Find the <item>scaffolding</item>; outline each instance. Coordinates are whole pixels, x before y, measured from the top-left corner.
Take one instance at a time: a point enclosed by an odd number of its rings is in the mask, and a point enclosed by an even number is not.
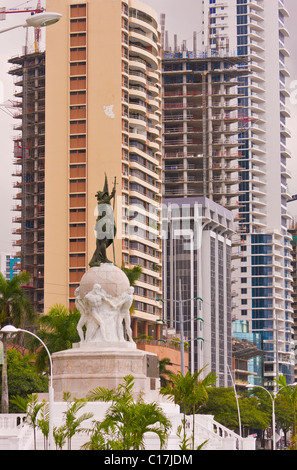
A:
[[[17,168],[13,175],[17,178],[14,187],[19,190],[15,196],[17,203],[13,210],[19,213],[13,220],[19,227],[14,230],[14,234],[20,235],[20,239],[14,242],[17,251],[16,256],[21,258],[21,269],[30,273],[32,277],[29,291],[30,299],[35,309],[39,313],[43,312],[44,282],[44,183],[45,129],[45,53],[36,52],[12,58],[8,61],[13,65],[9,72],[14,77],[17,90],[15,94],[16,100],[13,104],[16,110],[13,117],[19,122],[13,128],[21,132],[14,140],[14,164]]]
[[[247,60],[243,57],[225,56],[215,55],[208,58],[192,51],[165,53],[163,61],[163,94],[164,154],[163,165],[164,197],[205,196],[231,210],[239,210],[239,186],[241,179],[240,175],[243,169],[240,165],[241,153],[237,150],[240,143],[238,134],[249,125],[251,120],[242,113],[238,100],[241,96],[237,89],[239,78],[248,75]]]

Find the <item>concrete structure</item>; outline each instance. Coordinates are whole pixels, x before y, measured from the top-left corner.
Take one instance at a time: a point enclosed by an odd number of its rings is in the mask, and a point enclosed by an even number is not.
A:
[[[165,50],[163,61],[163,202],[180,206],[189,202],[202,204],[205,217],[201,223],[205,229],[201,252],[193,263],[201,265],[196,274],[189,260],[189,253],[182,254],[182,248],[177,249],[181,270],[175,269],[174,248],[168,249],[164,248],[164,298],[178,299],[178,277],[182,277],[182,284],[187,286],[187,299],[199,295],[205,299],[204,309],[208,318],[207,335],[196,335],[194,325],[185,325],[188,337],[202,337],[197,344],[190,342],[190,369],[194,371],[208,365],[210,369],[217,372],[219,385],[231,384],[230,378],[232,346],[231,341],[231,269],[229,255],[231,251],[231,235],[236,226],[234,222],[238,219],[241,173],[239,162],[241,154],[238,150],[238,126],[244,122],[238,100],[240,96],[237,87],[240,82],[248,73],[246,58],[228,55],[221,57],[175,48],[174,52]],[[214,286],[218,280],[211,281],[208,271],[212,263],[209,251],[210,239],[206,240],[211,226],[215,234],[224,233],[217,246],[212,248],[219,259],[218,245],[223,242],[225,252],[222,259],[226,283],[220,298],[214,299]],[[200,317],[199,311],[193,311],[190,302],[184,306],[186,318]],[[225,330],[223,335],[219,335],[217,331],[218,325]],[[209,309],[211,298],[214,303],[212,316]],[[176,315],[173,309],[170,314],[171,321]],[[185,222],[181,214],[180,225]],[[198,294],[203,284],[203,293]],[[228,247],[224,246],[227,238]],[[203,196],[209,198],[204,201]]]
[[[297,380],[297,359],[296,355],[297,337],[297,225],[296,220],[291,226],[290,231],[292,238],[292,258],[293,256],[292,265],[293,269],[292,274],[292,295],[293,301],[292,306],[293,310],[294,328],[294,333],[295,355],[294,381],[295,383]]]
[[[196,415],[195,420],[195,447],[207,441],[203,448],[205,450],[255,450],[256,441],[254,437],[242,438],[235,433],[214,420],[213,416],[209,415]],[[0,415],[0,450],[34,450],[34,444],[33,429],[24,423],[24,414]],[[179,407],[171,403],[166,403],[162,402],[160,406],[172,424],[172,428],[168,441],[166,449],[172,451],[179,451],[180,440],[177,436],[177,430],[181,423],[183,416],[179,411]],[[81,411],[82,413],[87,412],[93,413],[93,418],[83,422],[83,427],[92,429],[92,420],[102,420],[109,405],[108,403],[94,403],[89,402]],[[64,402],[56,402],[54,408],[54,425],[58,427],[62,425],[63,421],[63,414],[66,410],[66,406]],[[79,450],[82,445],[90,439],[84,432],[73,437],[71,445],[73,450]],[[153,433],[145,439],[145,444],[146,450],[153,450],[158,451],[160,447],[158,438]],[[37,450],[44,450],[44,437],[39,430],[37,433]],[[188,437],[192,434],[193,425],[191,416],[187,416],[186,428]]]
[[[285,24],[285,19],[288,14],[284,0],[268,0],[242,1],[232,0],[218,1],[214,0],[210,2],[201,2],[202,22],[201,26],[202,32],[198,38],[198,49],[207,53],[222,56],[230,53],[248,58],[251,74],[247,77],[243,77],[238,89],[243,96],[237,99],[246,122],[244,126],[239,126],[240,150],[242,157],[239,163],[244,170],[241,174],[239,208],[241,236],[238,260],[234,272],[234,290],[239,294],[234,313],[239,320],[249,320],[252,332],[261,332],[264,340],[265,360],[264,370],[265,386],[270,386],[279,374],[285,374],[288,383],[292,383],[294,358],[292,335],[291,256],[290,235],[287,228],[290,217],[287,208],[287,202],[290,198],[287,181],[290,176],[286,163],[291,156],[286,146],[286,141],[290,134],[286,126],[286,120],[290,115],[286,105],[286,98],[290,95],[285,81],[289,75],[285,61],[289,53],[284,42],[288,34]]]
[[[13,234],[20,238],[12,242],[16,249],[16,256],[21,258],[21,269],[31,273],[30,287],[27,291],[31,302],[36,312],[42,313],[44,306],[44,209],[45,187],[45,52],[37,52],[11,58],[8,63],[14,64],[9,72],[14,77],[16,89],[14,105],[16,111],[14,115],[16,122],[14,128],[20,132],[14,140],[14,160],[15,170],[13,174],[16,178],[14,185],[17,191],[14,197],[16,203],[13,208],[15,215],[12,220],[16,224]]]
[[[246,59],[238,57],[211,57],[189,51],[177,52],[169,52],[165,51],[163,61],[163,134],[164,138],[163,161],[163,179],[164,187],[163,198],[205,196],[231,210],[239,209],[239,188],[241,168],[239,162],[241,155],[238,149],[238,124],[243,122],[241,111],[238,101],[239,96],[237,86],[242,78],[247,76]]]
[[[180,321],[181,321],[179,282],[181,279],[181,300],[190,300],[184,304],[182,317],[184,321],[184,334],[189,344],[189,369],[193,372],[206,366],[205,373],[213,372],[218,376],[217,386],[231,386],[230,377],[232,349],[231,287],[231,237],[234,233],[232,213],[218,204],[204,197],[194,198],[165,199],[163,203],[163,275],[164,289],[163,318],[167,324],[168,328],[175,328],[177,333],[181,333]],[[196,296],[203,300],[194,300]]]
[[[55,401],[63,401],[63,393],[70,392],[75,398],[85,398],[90,391],[100,386],[111,389],[115,388],[122,382],[124,377],[128,375],[133,375],[135,382],[135,393],[144,392],[142,393],[149,394],[159,388],[158,368],[158,357],[154,354],[138,350],[108,349],[101,349],[87,347],[76,348],[59,352],[53,354],[53,381],[55,392]]]
[[[161,295],[161,268],[160,215],[157,210],[161,200],[161,97],[160,32],[156,13],[149,7],[137,0],[118,0],[110,2],[103,0],[74,1],[47,0],[47,9],[63,14],[61,21],[47,32],[46,71],[46,144],[45,201],[46,210],[45,227],[45,312],[56,302],[74,307],[75,298],[74,293],[95,249],[95,194],[103,185],[105,171],[109,179],[110,189],[116,176],[117,183],[115,260],[119,267],[124,263],[127,267],[142,266],[143,272],[135,289],[135,304],[133,326],[135,337],[146,329],[153,330],[156,320],[161,315],[154,299]]]

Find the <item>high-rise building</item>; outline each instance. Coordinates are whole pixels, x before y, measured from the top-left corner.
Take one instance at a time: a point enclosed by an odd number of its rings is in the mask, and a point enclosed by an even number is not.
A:
[[[292,265],[293,269],[292,274],[292,293],[293,301],[292,306],[293,310],[294,328],[294,333],[295,355],[295,361],[294,380],[295,383],[297,379],[297,355],[296,351],[297,339],[297,224],[295,220],[290,228],[290,232],[292,236],[292,258],[293,256]]]
[[[73,308],[75,299],[74,293],[91,259],[96,246],[94,231],[95,224],[96,192],[103,189],[105,172],[108,178],[110,192],[116,179],[116,200],[115,207],[117,231],[115,242],[115,262],[120,268],[123,262],[126,267],[142,266],[142,273],[135,288],[133,323],[133,335],[156,333],[156,320],[161,313],[155,300],[162,293],[161,276],[160,205],[161,201],[161,73],[160,30],[156,13],[149,7],[137,0],[64,0],[47,0],[47,10],[60,12],[63,16],[59,23],[47,31],[46,62],[46,133],[45,200],[45,311],[55,303],[60,302]],[[114,257],[111,250],[108,257]]]
[[[31,279],[27,292],[34,308],[37,313],[42,313],[44,305],[44,189],[45,170],[44,166],[45,158],[45,52],[34,52],[11,58],[8,63],[13,64],[9,72],[13,76],[16,89],[14,105],[16,123],[14,127],[19,133],[14,139],[14,160],[15,170],[13,174],[16,178],[14,185],[17,191],[14,197],[16,203],[13,208],[16,214],[13,218],[15,226],[13,234],[21,237],[13,242],[16,249],[16,256],[20,258],[21,269],[31,273]]]
[[[232,367],[232,329],[231,266],[231,238],[234,233],[233,214],[227,209],[205,197],[164,198],[163,205],[163,228],[164,232],[163,247],[163,273],[164,296],[166,300],[163,304],[163,318],[167,326],[186,338],[189,346],[189,369],[193,372],[198,370],[206,374],[212,371],[217,375],[217,386],[227,387],[232,385],[230,372]]]
[[[207,57],[188,51],[176,52],[169,52],[165,51],[163,61],[163,127],[164,143],[163,174],[164,198],[202,196],[207,197],[230,210],[239,209],[239,187],[241,172],[239,161],[241,155],[238,151],[238,123],[242,121],[238,100],[238,93],[237,86],[240,82],[240,78],[247,75],[244,58],[230,57]]]
[[[288,191],[288,180],[290,176],[287,166],[287,159],[291,157],[286,145],[290,133],[286,125],[286,119],[290,115],[285,101],[289,94],[286,84],[286,79],[289,75],[285,60],[289,53],[284,42],[288,34],[285,24],[285,18],[288,14],[284,0],[228,0],[220,1],[212,0],[208,2],[201,2],[202,14],[202,32],[199,36],[199,49],[210,54],[222,56],[230,53],[248,58],[250,74],[241,78],[238,91],[243,95],[237,100],[246,124],[239,129],[241,159],[239,164],[243,169],[241,175],[239,209],[243,244],[241,248],[242,255],[235,266],[234,278],[236,282],[234,286],[238,294],[237,305],[234,313],[238,320],[249,320],[252,332],[262,332],[265,353],[264,364],[264,375],[265,385],[269,386],[279,374],[285,374],[288,383],[292,383],[294,358],[292,338],[291,255],[290,235],[287,228],[290,217],[287,208],[287,202],[291,197]]]
[[[241,173],[239,162],[241,155],[238,150],[238,126],[242,121],[238,99],[240,95],[237,88],[240,78],[247,75],[247,66],[245,57],[229,56],[222,57],[189,51],[184,46],[181,51],[175,46],[175,51],[165,50],[163,58],[163,207],[177,206],[181,208],[190,202],[192,214],[164,214],[163,223],[166,227],[166,216],[170,221],[168,235],[163,245],[163,275],[164,297],[171,300],[164,305],[166,320],[180,333],[180,310],[179,295],[183,301],[184,330],[189,342],[189,366],[192,371],[204,368],[217,374],[219,386],[230,386],[232,346],[231,320],[232,298],[231,269],[231,238],[236,241],[238,251],[241,241],[239,235],[234,239],[234,230],[238,219]],[[196,216],[203,227],[200,246],[192,250],[183,250],[184,240],[176,239],[174,225],[183,225],[188,216],[191,226],[196,226],[194,208],[200,202],[204,217]],[[203,296],[203,303],[194,301],[195,296]],[[179,293],[179,279],[181,283],[181,292]],[[194,319],[203,318],[200,323]]]
[[[0,271],[4,276],[7,281],[10,281],[14,276],[20,272],[20,267],[21,259],[13,256],[9,254],[2,252],[0,254]]]

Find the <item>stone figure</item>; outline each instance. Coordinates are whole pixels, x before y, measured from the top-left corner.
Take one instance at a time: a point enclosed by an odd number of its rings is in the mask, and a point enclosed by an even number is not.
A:
[[[116,190],[116,178],[114,183],[114,187],[111,193],[109,193],[107,177],[105,174],[105,182],[103,191],[98,191],[96,195],[97,201],[97,209],[98,215],[95,226],[96,240],[96,249],[89,264],[90,267],[99,266],[103,263],[111,263],[107,257],[106,251],[109,246],[113,244],[116,233],[116,228],[114,216],[114,211],[110,203],[113,198],[115,198]]]
[[[133,343],[131,325],[130,308],[133,302],[133,298],[134,288],[130,287],[127,292],[120,307],[117,322],[117,331],[120,342],[125,340],[124,332],[125,332],[129,342]]]
[[[76,300],[75,302],[77,308],[81,314],[81,317],[78,323],[77,328],[80,338],[81,342],[106,341],[105,324],[103,319],[100,314],[102,303],[103,295],[100,284],[96,284],[91,292],[87,294],[85,298],[81,298],[79,292],[79,287],[75,291]],[[83,326],[86,330],[86,333],[84,335]]]
[[[96,343],[98,347],[103,348],[117,347],[122,348],[137,348],[132,337],[130,310],[133,300],[134,287],[126,287],[120,294],[114,294],[114,290],[110,289],[114,295],[109,294],[99,283],[94,283],[84,295],[81,286],[75,290],[76,306],[81,314],[77,327],[81,342],[85,346]],[[106,274],[105,267],[110,266],[109,270],[113,270],[115,279],[120,268],[110,265],[103,264],[96,269],[103,271],[102,275],[103,279]],[[123,272],[120,273],[125,276]],[[83,329],[85,327],[85,334]]]

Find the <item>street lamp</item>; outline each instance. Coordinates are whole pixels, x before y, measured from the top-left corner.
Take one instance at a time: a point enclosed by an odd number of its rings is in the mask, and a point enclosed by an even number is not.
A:
[[[177,323],[180,323],[180,335],[181,339],[180,343],[181,349],[181,370],[183,377],[185,374],[185,370],[184,349],[184,327],[183,308],[183,304],[191,300],[197,300],[202,301],[204,300],[200,297],[196,297],[193,299],[188,299],[182,300],[181,293],[181,279],[179,279],[179,293],[180,299],[178,300],[168,299],[169,303],[170,302],[177,303],[179,306],[180,321]],[[167,299],[161,299],[159,298],[155,300],[164,303]],[[204,339],[200,337],[195,339],[197,340],[201,340],[203,343]],[[197,320],[204,321],[202,318],[194,318]],[[186,321],[186,322],[194,320],[192,318],[191,319]],[[161,321],[164,322],[164,320]]]
[[[52,359],[49,351],[47,347],[43,341],[36,335],[30,331],[14,327],[13,325],[7,325],[1,329],[0,332],[5,334],[22,332],[27,333],[39,340],[45,349],[48,355],[50,364],[50,371],[49,394],[49,450],[54,450],[53,433],[53,402],[54,398],[53,379],[53,370]]]
[[[12,26],[9,27],[0,31],[0,33],[2,33],[18,28],[25,27],[23,28],[29,27],[33,27],[37,28],[49,26],[53,24],[54,24],[60,20],[62,16],[60,13],[50,12],[44,12],[28,17],[30,18],[27,18],[25,23]]]
[[[273,440],[273,450],[276,450],[276,444],[275,425],[275,399],[276,397],[271,394],[265,387],[258,385],[246,385],[246,388],[253,388],[255,387],[260,388],[266,391],[269,395],[272,401],[272,422]]]

